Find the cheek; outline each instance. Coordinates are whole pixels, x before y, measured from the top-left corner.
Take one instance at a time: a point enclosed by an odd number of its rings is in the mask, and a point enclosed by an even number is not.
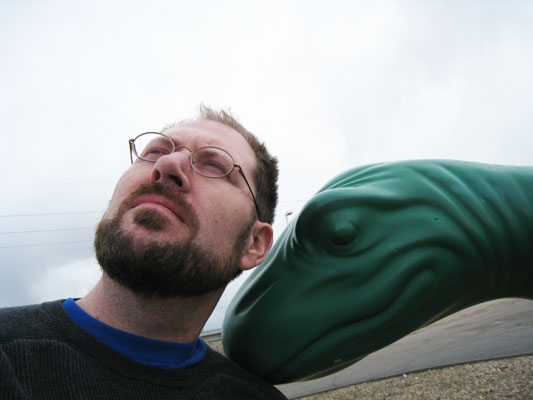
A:
[[[119,180],[116,185],[113,193],[107,210],[104,216],[107,218],[113,217],[116,213],[122,202],[128,195],[139,187],[142,183],[146,183],[149,181],[143,182],[135,171],[129,170],[123,174]]]
[[[200,222],[200,226],[204,227],[204,233],[209,239],[210,244],[225,245],[229,245],[233,246],[233,242],[238,234],[249,221],[251,210],[243,197],[229,190],[220,189],[215,191],[210,191],[209,195],[206,191],[197,192],[198,198],[203,200],[196,203],[196,209]]]
[[[201,200],[197,202],[199,209],[199,213],[205,216],[207,224],[212,226],[215,229],[226,230],[230,230],[235,227],[239,227],[243,222],[248,220],[252,211],[253,201],[248,202],[247,197],[232,187],[222,187],[224,186],[207,190],[203,190],[197,193],[197,199]]]

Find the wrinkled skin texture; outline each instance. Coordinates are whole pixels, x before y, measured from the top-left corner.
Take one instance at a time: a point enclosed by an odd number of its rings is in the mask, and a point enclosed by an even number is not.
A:
[[[266,260],[255,270],[230,304],[224,321],[222,339],[226,354],[252,372],[276,384],[325,376],[346,367],[421,327],[469,306],[501,297],[533,298],[533,168],[502,166],[454,161],[425,160],[375,164],[350,170],[331,180],[307,203],[297,218],[293,219],[277,241]]]

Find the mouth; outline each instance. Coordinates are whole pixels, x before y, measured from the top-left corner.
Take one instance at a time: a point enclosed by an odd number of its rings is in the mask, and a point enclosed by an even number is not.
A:
[[[131,209],[138,207],[148,207],[159,211],[168,214],[181,221],[182,223],[186,223],[182,210],[172,201],[164,197],[157,195],[152,194],[148,195],[142,195],[136,198],[131,204]]]
[[[402,289],[392,293],[388,299],[384,298],[382,303],[375,303],[374,307],[367,316],[348,317],[340,323],[331,324],[319,334],[304,342],[302,347],[283,362],[278,362],[279,367],[267,375],[266,379],[277,384],[289,382],[293,380],[306,380],[318,378],[340,370],[356,362],[369,354],[382,348],[413,331],[423,326],[423,322],[417,320],[414,316],[423,315],[428,304],[440,295],[447,287],[439,285],[437,274],[430,270],[423,270],[415,273],[403,284],[398,286]],[[336,360],[328,365],[325,356],[326,350],[330,354],[337,354]],[[398,332],[391,336],[385,332]]]

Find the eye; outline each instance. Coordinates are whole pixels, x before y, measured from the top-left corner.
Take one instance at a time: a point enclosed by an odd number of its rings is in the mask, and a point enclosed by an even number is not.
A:
[[[341,246],[348,244],[355,240],[357,236],[357,230],[355,226],[351,222],[347,221],[338,221],[331,225],[329,228],[328,236],[334,244]]]
[[[162,156],[170,154],[173,151],[174,147],[173,143],[167,138],[158,133],[146,133],[138,136],[135,140],[134,144],[137,156],[145,160],[152,161],[156,161]]]
[[[142,158],[152,161],[156,160],[162,156],[167,155],[171,152],[167,149],[169,148],[157,147],[153,147],[149,146],[144,149],[144,150],[141,155]]]
[[[224,152],[216,148],[208,148],[201,148],[195,152],[193,159],[194,168],[200,173],[206,176],[213,177],[221,177],[227,175],[233,167],[233,163],[231,159],[226,156]]]
[[[218,175],[222,175],[226,172],[224,168],[220,163],[213,159],[209,159],[211,160],[204,160],[199,167],[204,171],[206,172],[211,171],[215,174]]]

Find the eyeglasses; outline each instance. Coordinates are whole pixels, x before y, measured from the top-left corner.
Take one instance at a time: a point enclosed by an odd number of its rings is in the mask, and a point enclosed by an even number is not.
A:
[[[194,151],[185,146],[176,146],[173,140],[161,133],[155,132],[144,132],[133,139],[129,139],[130,157],[131,162],[133,165],[133,154],[142,160],[155,163],[160,157],[170,154],[181,149],[186,149],[190,151],[189,161],[193,170],[203,176],[210,178],[220,178],[229,175],[236,167],[243,178],[252,196],[259,220],[260,214],[255,196],[241,166],[235,163],[231,155],[225,150],[216,146],[207,146],[199,148]]]

